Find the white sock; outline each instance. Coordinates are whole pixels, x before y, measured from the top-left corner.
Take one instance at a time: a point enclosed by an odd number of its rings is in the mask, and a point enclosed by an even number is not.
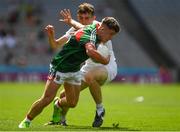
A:
[[[99,116],[104,110],[103,104],[102,103],[100,104],[96,104],[96,109]]]
[[[59,100],[56,100],[55,105],[59,108],[60,108],[59,104]]]
[[[64,115],[62,115],[61,120],[63,122],[67,121],[66,120],[66,116]]]
[[[25,120],[27,122],[31,122],[31,120],[26,117]]]

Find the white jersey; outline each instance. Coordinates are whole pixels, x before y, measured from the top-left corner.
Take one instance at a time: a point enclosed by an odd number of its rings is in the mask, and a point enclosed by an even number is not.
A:
[[[111,60],[114,61],[116,60],[114,54],[112,47],[112,43],[110,39],[109,41],[104,44],[108,49],[109,50],[110,60],[111,62]],[[105,66],[103,64],[94,62],[91,58],[90,58],[86,60],[86,64],[88,65],[97,66],[103,66],[101,65]]]
[[[117,59],[115,58],[112,46],[112,43],[110,39],[109,41],[104,44],[105,45],[108,47],[110,54],[110,60],[108,64],[106,65],[102,65],[104,64],[94,62],[91,58],[87,59],[85,63],[86,64],[82,66],[81,70],[84,74],[85,73],[94,68],[95,67],[100,66],[104,66],[107,70],[108,74],[108,78],[106,82],[109,82],[113,80],[117,74],[117,65],[115,60]]]
[[[91,58],[87,59],[85,63],[86,64],[82,66],[81,70],[83,73],[87,73],[90,70],[97,66],[103,66],[107,69],[108,73],[108,77],[107,82],[108,82],[112,81],[115,77],[117,73],[117,68],[116,59],[113,51],[112,42],[110,39],[109,41],[108,41],[103,45],[107,46],[107,47],[109,51],[110,56],[110,60],[108,64],[106,65],[102,65],[104,64],[94,62]],[[69,35],[70,37],[71,33],[73,33],[75,31],[75,27],[74,29],[73,27],[69,29],[66,33],[66,35]],[[93,21],[93,23],[100,23],[97,21]]]

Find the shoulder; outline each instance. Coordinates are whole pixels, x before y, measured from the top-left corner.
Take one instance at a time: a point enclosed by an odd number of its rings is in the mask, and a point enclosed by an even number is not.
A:
[[[112,41],[110,40],[108,41],[104,44],[108,47],[112,47]]]
[[[113,51],[112,41],[110,40],[105,43],[105,44],[110,51]]]
[[[110,40],[106,42],[105,45],[112,45],[112,41]]]
[[[100,24],[101,23],[95,22],[93,20],[93,23],[89,25],[85,26],[84,30],[85,29],[87,29],[92,30],[97,29],[98,26],[99,28]]]

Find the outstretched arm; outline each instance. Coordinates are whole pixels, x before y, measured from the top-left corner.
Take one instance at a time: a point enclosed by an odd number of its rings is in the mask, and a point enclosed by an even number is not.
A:
[[[106,65],[109,63],[110,59],[110,55],[106,58],[104,57],[98,52],[93,44],[89,42],[90,43],[85,44],[86,52],[89,57],[95,61],[100,63]]]
[[[60,21],[65,22],[67,24],[72,27],[73,27],[78,30],[79,29],[84,27],[84,25],[82,25],[82,24],[78,22],[73,19],[72,19],[70,10],[68,9],[63,9],[65,10],[61,10],[60,13],[60,15],[64,18],[59,20]]]
[[[63,46],[69,39],[70,35],[71,37],[70,33],[66,34],[61,37],[57,39],[55,39],[55,34],[54,27],[51,25],[47,25],[45,29],[48,35],[48,37],[49,43],[52,49],[55,50],[59,47]],[[72,19],[70,10],[68,9],[64,9],[63,11],[62,9],[60,13],[63,18],[64,19],[60,19],[60,21],[62,21],[71,26],[75,28],[75,29],[79,29],[84,27],[85,26],[76,21]]]
[[[55,39],[55,34],[54,27],[52,25],[48,25],[47,27],[46,25],[45,31],[47,32],[48,36],[49,43],[51,47],[54,51],[59,47],[63,46],[68,40],[69,38],[69,36],[65,34],[66,35],[64,35],[58,39]]]

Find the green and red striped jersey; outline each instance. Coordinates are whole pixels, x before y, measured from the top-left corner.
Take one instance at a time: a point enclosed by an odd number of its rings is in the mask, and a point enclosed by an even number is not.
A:
[[[100,24],[94,24],[86,26],[82,29],[78,30],[74,35],[72,35],[68,42],[64,45],[57,55],[52,59],[51,64],[53,65],[53,69],[56,71],[59,71],[64,73],[69,72],[75,72],[80,70],[80,67],[83,62],[89,58],[87,54],[86,53],[85,44],[89,42],[90,42],[96,46],[97,43],[99,43],[99,40],[97,35],[96,32],[99,25]]]

